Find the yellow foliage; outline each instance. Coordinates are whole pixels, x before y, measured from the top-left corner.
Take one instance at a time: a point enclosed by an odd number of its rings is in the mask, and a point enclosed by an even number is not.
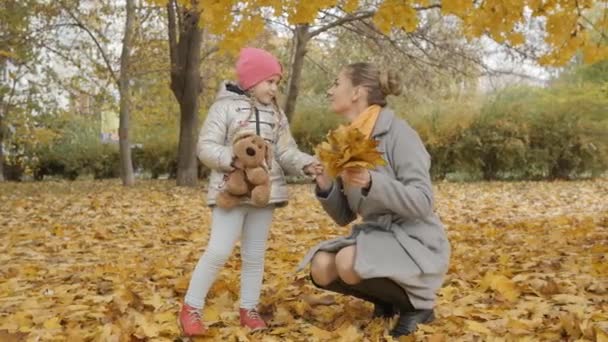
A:
[[[397,0],[384,0],[379,7],[373,18],[373,22],[379,29],[381,31],[386,34],[390,33],[391,29],[394,28],[402,29],[408,32],[412,32],[417,28],[418,22],[417,12],[409,1]]]
[[[475,6],[472,0],[442,0],[440,12],[444,15],[454,15],[462,20],[462,32],[469,38],[476,38],[486,34],[499,43],[508,42],[515,46],[525,44],[525,37],[516,31],[522,25],[526,25],[525,8],[531,9],[533,17],[546,17],[546,35],[545,40],[552,50],[538,60],[541,64],[558,66],[566,63],[579,51],[583,51],[585,63],[592,63],[606,58],[606,48],[597,42],[600,38],[584,33],[588,31],[598,33],[603,30],[605,36],[608,25],[608,15],[599,15],[594,19],[589,19],[586,11],[608,10],[601,7],[601,0],[562,1],[554,0],[486,0],[479,6]],[[314,23],[321,10],[330,8],[340,5],[347,13],[352,13],[359,8],[359,0],[313,0],[309,1],[281,0],[220,1],[212,0],[199,0],[198,7],[201,12],[201,26],[206,28],[211,33],[221,37],[220,50],[227,52],[235,52],[263,30],[263,8],[272,9],[275,16],[287,13],[289,24]],[[388,34],[394,29],[400,29],[411,32],[416,30],[419,22],[418,13],[414,7],[431,5],[431,1],[393,0],[383,0],[378,3],[376,12],[373,17],[373,22],[381,32]],[[151,0],[155,5],[166,6],[167,0]],[[187,7],[191,5],[189,0],[179,0],[180,5]],[[588,20],[596,20],[589,24]]]

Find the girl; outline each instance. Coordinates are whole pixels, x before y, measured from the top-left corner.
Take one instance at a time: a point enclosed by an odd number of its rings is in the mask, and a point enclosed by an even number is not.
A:
[[[441,222],[433,210],[433,193],[429,174],[430,158],[417,133],[387,107],[386,97],[391,94],[398,95],[402,90],[396,73],[380,71],[376,66],[366,63],[357,63],[345,67],[328,93],[334,111],[346,117],[352,127],[359,129],[370,138],[377,139],[387,165],[370,170],[359,168],[347,169],[336,180],[318,174],[316,194],[326,212],[340,225],[346,225],[355,220],[358,214],[362,216],[362,223],[355,225],[350,235],[323,242],[311,249],[300,265],[300,270],[311,261],[311,277],[314,284],[321,288],[367,300],[375,304],[374,317],[391,317],[395,314],[401,315],[391,333],[395,337],[412,333],[419,323],[427,323],[434,319],[433,309],[436,291],[441,286],[449,264],[450,247]]]
[[[254,330],[263,329],[267,326],[256,310],[262,283],[266,243],[274,209],[287,203],[288,195],[283,170],[296,174],[313,174],[319,168],[313,157],[299,151],[291,135],[286,117],[276,104],[277,85],[282,75],[282,69],[277,59],[265,50],[245,47],[240,53],[236,66],[238,84],[222,84],[215,102],[211,107],[200,133],[197,150],[199,159],[212,170],[209,182],[207,202],[212,208],[212,221],[210,237],[207,248],[195,267],[178,320],[185,336],[197,336],[205,334],[207,329],[201,319],[201,313],[206,296],[218,273],[230,255],[237,240],[241,237],[241,250],[242,258],[240,321],[242,325]],[[236,135],[253,131],[266,140],[274,152],[271,168],[271,196],[269,206],[262,208],[252,207],[248,200],[233,209],[223,209],[215,206],[217,194],[222,190],[222,182],[226,174],[233,170],[232,140]]]

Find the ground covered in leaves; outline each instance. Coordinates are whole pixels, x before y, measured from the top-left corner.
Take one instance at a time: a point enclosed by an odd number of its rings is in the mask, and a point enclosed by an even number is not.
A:
[[[83,182],[0,184],[0,341],[22,340],[115,341],[147,340],[164,341],[180,340],[175,318],[192,270],[207,241],[210,213],[204,204],[202,188],[192,189],[176,188],[168,181],[140,182],[135,188],[125,189],[117,181]],[[447,341],[608,340],[608,180],[578,182],[436,184],[437,209],[446,225],[453,248],[451,267],[438,301],[436,322],[422,327],[416,335],[402,340]],[[306,280],[306,274],[294,274],[294,267],[308,248],[321,240],[347,233],[349,228],[339,228],[331,222],[311,195],[312,185],[298,185],[291,188],[293,199],[288,207],[277,211],[268,248],[265,278],[260,309],[273,328],[263,333],[249,334],[238,326],[239,256],[237,248],[212,289],[204,315],[212,327],[210,341],[386,341],[390,322],[379,320],[370,321],[371,306],[361,301],[318,291]]]

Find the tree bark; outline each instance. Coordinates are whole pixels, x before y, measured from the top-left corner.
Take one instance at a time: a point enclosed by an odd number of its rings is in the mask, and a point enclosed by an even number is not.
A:
[[[181,17],[179,31],[179,40],[176,39],[177,25],[176,14],[179,10],[175,1],[171,1],[168,5],[169,33],[171,65],[171,88],[180,105],[180,132],[178,148],[177,186],[196,186],[198,179],[198,164],[196,156],[196,150],[198,127],[199,95],[202,89],[200,73],[202,33],[198,25],[199,13],[195,10],[185,10]],[[197,7],[193,0],[193,9]]]
[[[300,24],[296,26],[293,38],[294,50],[294,54],[291,65],[291,71],[288,85],[288,89],[284,107],[285,114],[290,122],[295,111],[296,103],[299,92],[299,88],[301,76],[305,58],[307,52],[306,47],[311,37],[309,33],[310,26],[307,24]]]
[[[121,56],[121,66],[119,80],[120,108],[119,129],[119,138],[121,178],[124,186],[132,186],[135,182],[131,154],[129,134],[130,106],[130,77],[129,70],[131,43],[132,45],[133,25],[135,10],[134,0],[126,0],[126,21]]]
[[[3,137],[4,139],[3,126],[2,113],[0,113],[0,182],[4,182],[5,181],[4,174],[4,164],[3,145]]]

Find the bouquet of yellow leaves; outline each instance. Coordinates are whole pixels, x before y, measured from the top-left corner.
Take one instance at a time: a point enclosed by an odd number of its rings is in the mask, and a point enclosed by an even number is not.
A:
[[[341,125],[327,135],[327,141],[320,144],[315,147],[315,151],[318,158],[323,163],[328,175],[335,177],[341,173],[345,168],[363,168],[372,169],[377,166],[386,165],[386,161],[382,157],[382,153],[377,150],[378,141],[372,139],[368,139],[359,129]]]

